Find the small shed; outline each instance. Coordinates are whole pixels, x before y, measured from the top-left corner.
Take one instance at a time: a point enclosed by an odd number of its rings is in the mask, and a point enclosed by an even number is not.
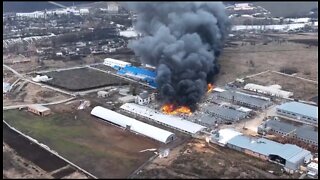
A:
[[[3,94],[7,93],[11,90],[11,86],[10,83],[3,82]]]
[[[28,111],[38,115],[41,116],[46,116],[50,114],[51,112],[52,111],[48,108],[44,106],[40,105],[32,105],[28,106]]]
[[[146,105],[150,103],[151,99],[151,98],[148,93],[149,92],[145,91],[141,93],[137,96],[136,97],[135,102],[140,105]]]

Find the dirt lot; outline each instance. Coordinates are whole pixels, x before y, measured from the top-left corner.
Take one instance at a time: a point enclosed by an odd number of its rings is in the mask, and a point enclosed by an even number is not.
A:
[[[87,179],[88,176],[69,165],[58,157],[52,155],[50,152],[46,151],[35,144],[33,144],[27,139],[21,136],[17,133],[8,128],[8,126],[4,124],[3,128],[4,132],[3,155],[3,178],[43,178],[48,179],[59,178],[63,178],[70,179],[68,178]]]
[[[280,44],[276,42],[272,42],[265,45],[261,43],[254,45],[247,44],[243,46],[231,47],[225,48],[219,60],[221,65],[221,69],[220,73],[217,77],[216,84],[223,85],[228,82],[233,81],[237,78],[242,78],[248,75],[257,73],[268,70],[272,70],[279,71],[283,67],[294,67],[298,69],[297,76],[303,77],[309,79],[318,80],[318,47],[314,46],[308,47],[308,45],[289,42],[282,43]],[[251,60],[254,64],[249,64]]]
[[[42,118],[25,111],[10,110],[4,112],[4,119],[16,128],[40,141],[56,151],[62,156],[100,178],[123,178],[127,177],[154,154],[151,152],[146,152],[140,153],[139,151],[150,148],[160,148],[160,144],[151,139],[125,131],[119,128],[104,122],[90,115],[90,109],[83,111],[74,111],[71,103],[69,106],[61,105],[51,106],[53,113],[47,117]]]
[[[15,153],[13,149],[10,148],[7,144],[3,143],[3,177],[4,179],[13,178],[49,178],[51,177],[45,174],[47,173],[33,163],[19,156]]]
[[[19,81],[18,87],[15,91],[14,89],[9,93],[3,97],[3,102],[4,106],[23,104],[41,103],[45,103],[57,101],[69,98],[69,96],[49,89],[41,87],[37,85],[31,83],[27,83],[18,93],[17,91],[21,82],[22,83],[25,81]]]
[[[294,96],[293,97],[297,99],[307,100],[311,100],[310,99],[318,94],[318,84],[317,84],[307,81],[293,77],[288,76],[272,72],[268,72],[249,78],[246,81],[246,83],[253,83],[266,86],[268,85],[279,84],[282,88],[284,90],[293,92]]]
[[[161,159],[157,158],[150,164],[137,174],[134,178],[211,178],[230,178],[228,179],[237,178],[244,178],[242,179],[250,178],[254,179],[259,178],[259,179],[266,178],[288,178],[289,176],[280,172],[281,166],[267,162],[254,158],[233,150],[214,145],[207,145],[202,141],[193,139],[186,145],[177,148],[170,152],[170,155],[166,158]],[[273,174],[272,174],[267,171],[273,171]]]
[[[73,91],[81,90],[85,90],[95,88],[97,88],[110,85],[116,85],[127,84],[125,81],[115,76],[110,75],[106,73],[95,70],[94,70],[87,68],[80,68],[82,69],[77,69],[61,71],[58,72],[54,71],[45,74],[53,78],[54,79],[46,82],[46,83],[50,85],[62,88]]]

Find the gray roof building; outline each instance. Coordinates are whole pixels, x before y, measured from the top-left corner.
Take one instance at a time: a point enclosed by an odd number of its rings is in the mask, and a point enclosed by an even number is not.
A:
[[[206,114],[202,114],[193,119],[197,122],[197,123],[202,125],[209,126],[213,126],[217,123],[219,123],[223,120],[222,119],[215,117],[211,116],[213,115]]]
[[[263,109],[271,105],[273,103],[269,100],[256,97],[255,97],[251,95],[239,92],[228,90],[230,91],[225,91],[218,94],[218,97],[221,99],[236,103],[247,107],[258,109]]]
[[[247,113],[244,113],[244,112],[229,108],[216,105],[211,105],[213,106],[207,107],[204,110],[204,111],[209,114],[215,116],[216,116],[229,121],[237,121],[243,119],[247,116]]]
[[[300,120],[302,120],[316,124],[318,123],[318,108],[319,107],[297,102],[288,102],[277,106],[277,112],[278,114],[286,116]]]
[[[263,138],[259,138],[257,139],[242,135],[239,135],[234,137],[227,142],[227,146],[233,148],[237,149],[241,151],[250,151],[266,157],[271,160],[275,161],[279,160],[281,164],[285,166],[287,169],[294,170],[298,169],[300,165],[306,162],[309,162],[312,157],[311,152],[292,144],[283,144]]]
[[[262,124],[260,127],[260,128],[265,129],[269,128],[270,130],[279,134],[286,135],[291,132],[293,136],[291,137],[294,137],[300,140],[311,144],[318,145],[318,132],[313,128],[315,127],[305,126],[295,126],[295,125],[280,121],[270,119]]]

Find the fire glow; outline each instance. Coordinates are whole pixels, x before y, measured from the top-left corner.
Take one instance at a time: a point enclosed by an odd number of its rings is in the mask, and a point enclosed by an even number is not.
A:
[[[192,113],[190,108],[186,106],[181,106],[176,108],[173,104],[166,104],[164,105],[163,105],[161,109],[163,113],[172,115],[183,114],[191,115]]]
[[[181,106],[177,107],[173,104],[168,103],[164,105],[163,105],[161,109],[163,113],[171,115],[184,114],[191,115],[192,113],[191,109],[189,107],[185,106]],[[210,83],[208,85],[207,91],[208,93],[212,91],[214,87],[214,85]]]
[[[207,87],[208,87],[207,90],[208,93],[212,91],[214,87],[214,85],[210,83],[209,83]]]

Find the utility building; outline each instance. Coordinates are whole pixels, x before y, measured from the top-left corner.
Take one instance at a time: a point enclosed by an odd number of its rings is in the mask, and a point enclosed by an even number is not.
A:
[[[135,103],[139,104],[140,105],[145,105],[149,104],[151,100],[151,95],[150,97],[147,91],[145,91],[139,94],[139,95],[135,97]]]
[[[125,128],[151,138],[166,144],[174,140],[176,135],[170,132],[151,125],[142,122],[129,117],[123,115],[111,110],[104,108],[100,106],[97,106],[92,109],[91,114],[105,121],[111,122],[111,123],[121,127]]]
[[[277,114],[282,115],[287,117],[296,119],[302,122],[303,123],[310,123],[316,125],[318,124],[318,108],[319,107],[297,102],[288,102],[277,106],[276,110]]]
[[[52,111],[48,108],[44,106],[40,105],[29,105],[28,107],[28,111],[41,116],[46,116],[50,114],[51,112]]]

